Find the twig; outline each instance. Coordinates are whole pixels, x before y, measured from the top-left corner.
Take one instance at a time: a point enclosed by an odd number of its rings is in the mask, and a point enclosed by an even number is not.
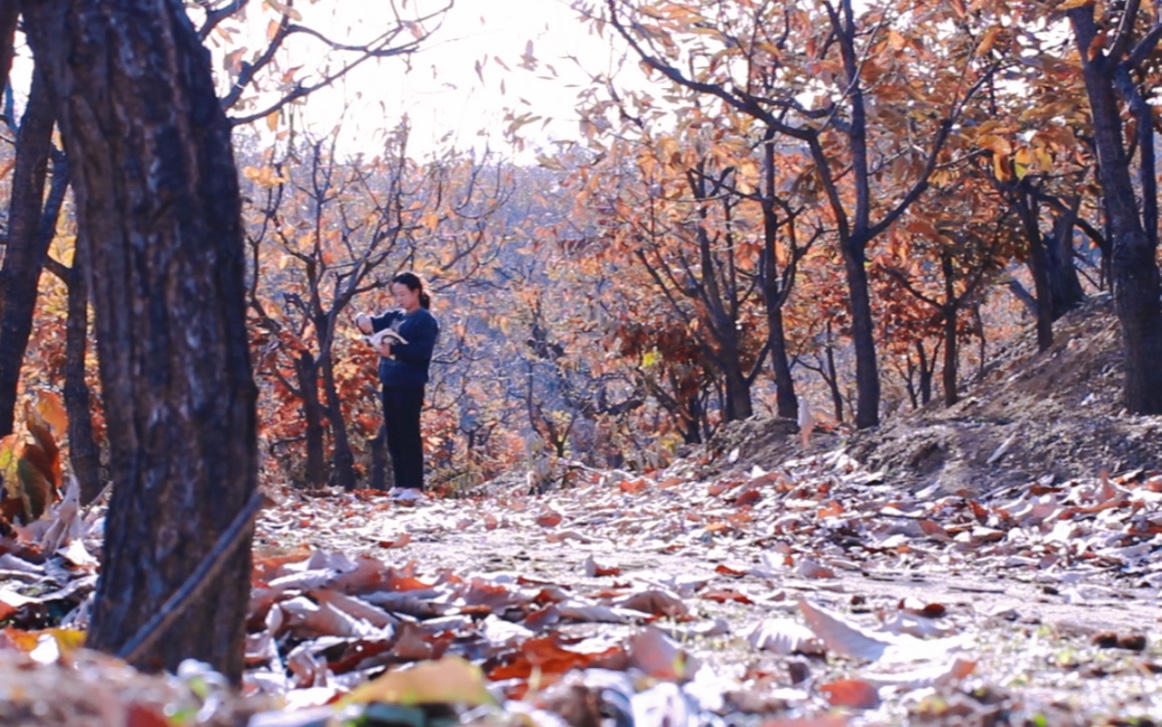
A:
[[[256,490],[243,508],[219,538],[215,545],[177,591],[172,594],[153,617],[139,629],[132,639],[119,649],[116,656],[132,663],[165,632],[203,590],[215,580],[226,563],[235,552],[261,506],[263,496]]]

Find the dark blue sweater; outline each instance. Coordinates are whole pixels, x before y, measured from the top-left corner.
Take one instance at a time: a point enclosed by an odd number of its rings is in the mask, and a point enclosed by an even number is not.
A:
[[[427,309],[420,308],[408,315],[398,309],[388,311],[380,316],[371,318],[374,333],[393,326],[408,343],[392,345],[393,358],[380,357],[379,376],[383,386],[402,387],[421,387],[427,384],[429,367],[435,345],[439,335],[439,323]]]

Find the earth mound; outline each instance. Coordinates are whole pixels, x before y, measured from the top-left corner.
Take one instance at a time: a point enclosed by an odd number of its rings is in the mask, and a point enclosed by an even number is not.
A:
[[[795,423],[779,419],[753,419],[724,426],[707,446],[714,467],[773,469],[790,458],[842,446],[851,457],[888,480],[908,485],[913,491],[933,486],[933,492],[958,493],[978,497],[1015,485],[1041,480],[1044,484],[1162,467],[1162,417],[1129,415],[1120,399],[1124,365],[1117,320],[1110,295],[1099,295],[1054,324],[1055,343],[1045,352],[1037,352],[1035,332],[1031,330],[995,353],[982,373],[963,385],[961,402],[946,408],[937,400],[918,410],[892,417],[876,428],[843,435],[826,432],[813,434],[807,453],[802,448]]]

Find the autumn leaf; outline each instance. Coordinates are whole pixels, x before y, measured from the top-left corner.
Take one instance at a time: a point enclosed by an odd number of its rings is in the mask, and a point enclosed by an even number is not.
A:
[[[282,3],[278,0],[264,0],[264,3],[279,13],[297,21],[301,22],[303,18],[301,13],[287,4]]]
[[[543,527],[554,527],[562,522],[562,515],[550,508],[546,508],[538,515],[535,520],[537,524]]]
[[[222,66],[231,76],[237,76],[241,71],[242,58],[248,48],[242,47],[228,53],[223,57]]]
[[[833,706],[850,707],[860,709],[873,709],[879,706],[880,700],[877,689],[869,683],[861,679],[840,679],[822,685],[818,688],[827,696],[828,700]]]
[[[998,36],[1002,30],[1001,26],[992,26],[984,33],[976,50],[976,55],[981,56],[987,55],[992,49]]]
[[[458,704],[471,706],[496,705],[496,700],[486,688],[484,678],[480,668],[459,657],[445,657],[439,660],[420,663],[408,668],[393,670],[353,690],[342,702],[346,704],[366,704],[374,702],[382,702],[405,705],[440,704]]]

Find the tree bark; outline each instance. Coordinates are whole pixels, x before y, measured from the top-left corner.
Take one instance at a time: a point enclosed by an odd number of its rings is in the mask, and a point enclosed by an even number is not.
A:
[[[919,380],[918,386],[919,390],[919,404],[922,406],[927,404],[931,401],[932,393],[932,382],[935,366],[935,361],[930,362],[928,353],[924,347],[923,339],[917,339],[915,342],[919,360],[918,370]]]
[[[866,244],[858,237],[854,235],[843,244],[843,254],[850,298],[852,322],[852,335],[855,352],[857,396],[855,423],[857,428],[862,429],[877,426],[879,421],[880,388],[874,338],[874,324],[871,308],[869,284],[864,262]]]
[[[88,290],[84,273],[84,263],[76,257],[69,271],[66,334],[66,353],[64,398],[68,421],[69,456],[74,476],[79,483],[81,503],[88,504],[97,498],[104,486],[100,468],[100,450],[94,438],[92,423],[92,397],[86,378],[86,359],[88,327]]]
[[[325,458],[325,451],[323,415],[318,388],[318,367],[314,356],[308,351],[302,350],[295,359],[295,368],[302,399],[302,408],[305,425],[305,437],[307,454],[304,486],[312,489],[321,488],[327,484],[328,476]]]
[[[768,308],[768,324],[770,331],[770,357],[776,388],[776,404],[778,417],[797,420],[799,406],[787,351],[784,323],[781,308]]]
[[[1123,58],[1107,56],[1104,52],[1090,54],[1097,32],[1093,17],[1094,7],[1088,6],[1068,10],[1082,59],[1083,73],[1093,121],[1093,136],[1099,162],[1098,177],[1103,193],[1103,203],[1111,232],[1112,257],[1110,269],[1116,312],[1119,320],[1126,357],[1123,399],[1128,411],[1139,414],[1162,414],[1162,329],[1159,272],[1155,257],[1157,244],[1156,204],[1148,199],[1144,207],[1146,220],[1140,216],[1130,167],[1131,161],[1123,136],[1123,122],[1116,98],[1117,77]],[[1139,147],[1153,146],[1152,123],[1139,124]],[[1131,84],[1122,95],[1137,93]],[[1128,75],[1130,69],[1121,68]]]
[[[346,490],[355,490],[356,482],[354,466],[354,457],[350,444],[345,422],[342,416],[341,402],[335,377],[332,357],[328,354],[322,363],[324,392],[327,402],[328,415],[333,439],[332,470],[336,485]]]
[[[825,355],[826,369],[828,373],[825,378],[829,389],[836,421],[840,423],[845,422],[843,407],[843,398],[839,387],[837,366],[835,360],[831,322],[827,323],[827,345]]]
[[[957,387],[959,352],[957,342],[957,321],[960,307],[964,299],[957,299],[955,292],[955,274],[951,252],[945,248],[941,256],[941,264],[945,287],[944,294],[945,304],[942,313],[943,317],[944,351],[942,378],[945,406],[951,406],[959,401]],[[970,291],[966,290],[964,294],[968,295]]]
[[[944,335],[944,352],[942,374],[942,382],[944,393],[944,406],[952,406],[959,401],[957,385],[959,352],[957,342],[957,307],[949,306],[945,313],[943,329]]]
[[[1011,192],[1011,199],[1021,221],[1023,234],[1028,247],[1028,265],[1033,279],[1036,305],[1033,311],[1035,315],[1038,346],[1039,351],[1044,351],[1053,345],[1053,334],[1052,327],[1055,304],[1049,273],[1049,262],[1045,238],[1040,229],[1040,215],[1039,206],[1027,187],[1023,184]]]
[[[15,35],[19,18],[20,4],[19,0],[0,0],[0,89],[6,88],[14,56],[15,42]]]
[[[244,262],[239,192],[228,123],[215,95],[209,57],[179,4],[170,0],[65,0],[25,5],[25,24],[38,68],[44,69],[56,105],[77,199],[78,243],[84,252],[93,301],[114,488],[106,522],[103,561],[87,644],[113,652],[127,644],[205,559],[256,491],[256,388],[252,377],[245,323]],[[238,683],[243,669],[244,623],[250,592],[250,524],[212,585],[189,603],[179,628],[170,629],[134,660],[146,669],[175,669],[184,658],[200,659]]]
[[[762,264],[760,268],[760,283],[767,315],[770,357],[776,388],[776,404],[778,416],[797,421],[799,406],[789,363],[782,310],[788,291],[781,289],[778,268],[777,250],[779,222],[775,207],[777,190],[776,186],[775,131],[768,126],[763,150],[764,168],[764,193],[761,201],[764,223],[764,243]],[[794,264],[789,262],[790,273],[787,277],[786,288],[794,283]]]
[[[1052,320],[1056,321],[1083,302],[1085,295],[1074,261],[1073,234],[1075,228],[1073,220],[1077,213],[1069,215],[1062,215],[1055,218],[1053,238],[1046,240],[1047,275],[1051,298],[1053,302]]]
[[[369,487],[374,490],[387,491],[394,485],[394,477],[386,444],[386,431],[385,426],[381,425],[376,436],[368,441],[371,454],[371,467],[369,475]]]
[[[35,71],[28,101],[17,135],[15,163],[9,211],[9,235],[3,266],[0,270],[0,295],[2,299],[0,318],[0,437],[11,433],[22,364],[31,332],[40,276],[54,229],[42,232],[42,210],[48,162],[52,149],[52,133],[55,121],[55,111],[43,74]]]

